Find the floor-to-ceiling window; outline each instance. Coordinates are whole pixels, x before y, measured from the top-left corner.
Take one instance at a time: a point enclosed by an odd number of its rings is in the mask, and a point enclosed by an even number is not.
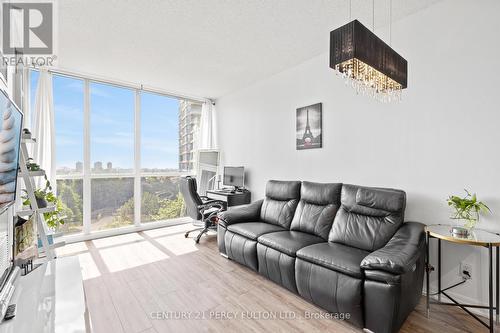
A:
[[[178,190],[179,156],[179,109],[180,103],[178,99],[151,93],[142,93],[140,97],[141,107],[140,131],[141,177],[141,222],[148,222],[174,218],[182,214],[183,202]]]
[[[183,200],[179,192],[179,176],[191,173],[194,143],[201,113],[201,103],[113,84],[98,82],[86,78],[53,74],[53,84],[55,123],[57,194],[64,206],[65,224],[57,229],[64,234],[88,233],[174,219],[184,215]],[[33,70],[30,75],[30,104],[33,109],[39,73]]]
[[[134,224],[134,165],[135,157],[134,152],[135,116],[135,90],[100,83],[90,82],[90,136],[91,210],[91,231],[102,230],[130,225]]]
[[[82,232],[83,228],[83,176],[84,132],[83,126],[84,116],[84,84],[83,80],[61,76],[53,76],[53,95],[55,119],[55,128],[56,168],[57,190],[58,195],[61,200],[64,207],[65,224],[60,226],[60,231],[69,234]]]

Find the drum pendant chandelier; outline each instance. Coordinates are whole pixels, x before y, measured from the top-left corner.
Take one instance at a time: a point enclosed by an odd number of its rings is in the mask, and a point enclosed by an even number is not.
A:
[[[382,102],[401,101],[401,91],[407,87],[407,61],[371,31],[357,20],[354,20],[330,32],[330,67],[336,71],[341,77],[359,93],[371,96]],[[392,15],[392,2],[391,4],[391,17]],[[392,23],[390,28],[392,36]]]

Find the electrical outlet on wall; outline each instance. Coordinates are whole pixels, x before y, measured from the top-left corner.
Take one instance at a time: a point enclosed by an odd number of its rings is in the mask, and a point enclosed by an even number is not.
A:
[[[461,261],[459,268],[459,276],[466,280],[472,278],[472,266],[470,263],[462,262]]]

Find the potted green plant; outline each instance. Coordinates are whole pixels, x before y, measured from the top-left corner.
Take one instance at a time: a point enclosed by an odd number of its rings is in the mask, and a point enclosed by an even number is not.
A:
[[[490,208],[484,203],[478,200],[475,193],[471,195],[469,191],[465,189],[466,196],[462,197],[454,195],[450,196],[447,200],[448,205],[454,210],[450,218],[453,220],[457,220],[463,222],[463,226],[452,226],[452,233],[458,236],[468,237],[479,221],[480,213],[491,212]]]
[[[34,193],[38,208],[43,208],[47,207],[48,203],[46,199],[45,200],[46,194],[45,190],[40,189],[35,189]],[[21,198],[23,199],[22,205],[25,206],[32,208],[30,200],[28,194],[27,190],[24,189],[22,190],[23,194]]]
[[[64,207],[61,201],[52,191],[52,187],[49,181],[45,175],[45,187],[42,189],[36,189],[34,192],[38,207],[43,209],[49,205],[54,205],[54,210],[44,213],[44,217],[48,227],[54,230],[59,226],[64,224],[64,216],[62,216],[63,211]],[[31,206],[30,200],[26,190],[23,190],[24,194],[22,196],[24,206]]]
[[[32,158],[28,158],[28,160],[26,164],[28,171],[39,171],[41,170],[40,166],[36,163],[34,163]]]

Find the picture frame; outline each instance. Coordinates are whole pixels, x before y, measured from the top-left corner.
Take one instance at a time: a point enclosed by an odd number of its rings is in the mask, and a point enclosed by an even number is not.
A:
[[[323,134],[322,129],[322,103],[317,103],[308,106],[302,107],[296,109],[296,150],[305,150],[309,149],[322,148],[322,138]]]

